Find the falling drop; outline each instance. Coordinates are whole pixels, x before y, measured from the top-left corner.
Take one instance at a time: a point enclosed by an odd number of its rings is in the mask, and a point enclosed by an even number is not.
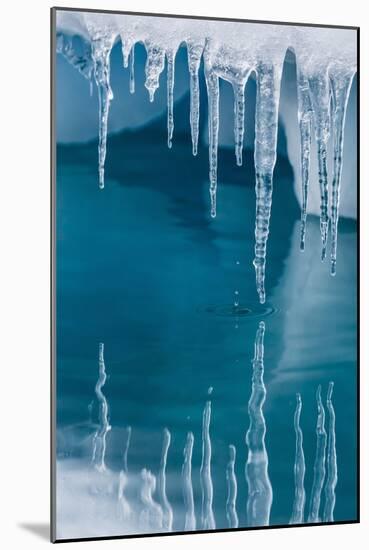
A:
[[[238,308],[239,304],[239,292],[240,291],[236,290],[234,292],[234,307],[237,308]]]
[[[342,171],[343,148],[344,142],[344,130],[347,107],[348,100],[353,78],[353,74],[345,74],[342,76],[336,76],[331,78],[331,86],[334,106],[333,119],[333,172],[332,189],[331,212],[331,274],[333,277],[336,273],[337,243],[340,195],[340,186]]]
[[[319,522],[319,514],[321,495],[325,477],[325,468],[326,448],[327,436],[325,428],[325,413],[321,398],[321,386],[319,386],[316,395],[318,411],[316,430],[317,443],[315,460],[314,465],[314,473],[313,484],[311,494],[309,511],[308,522],[313,523]]]
[[[265,281],[266,249],[268,237],[272,202],[273,182],[273,174],[276,156],[278,121],[278,112],[280,89],[280,84],[282,64],[275,63],[275,65],[259,64],[257,71],[257,91],[255,125],[255,150],[254,154],[256,178],[256,211],[255,234],[255,254],[254,265],[256,273],[256,285],[260,303],[265,304]]]
[[[226,513],[228,524],[230,528],[237,528],[239,523],[236,507],[237,495],[237,481],[235,471],[236,449],[234,445],[229,445],[229,460],[226,471],[227,489]]]
[[[130,62],[129,83],[129,89],[131,94],[135,94],[135,49],[134,45],[133,45],[130,52]]]
[[[183,494],[186,513],[185,514],[185,524],[184,531],[192,531],[196,529],[196,518],[195,513],[192,480],[192,457],[194,441],[194,436],[192,432],[188,432],[186,444],[184,450],[184,460],[182,470],[183,490]]]
[[[175,67],[175,54],[172,50],[168,50],[167,53],[167,118],[168,140],[168,148],[172,148],[172,140],[174,128],[173,98],[174,87]]]
[[[337,468],[336,442],[335,427],[335,413],[332,401],[332,396],[334,383],[330,381],[327,394],[327,408],[329,416],[328,441],[327,460],[327,477],[325,489],[325,504],[323,514],[323,522],[334,522],[334,511],[336,499],[335,490],[338,481]]]
[[[303,433],[300,424],[300,420],[302,405],[301,395],[297,392],[296,397],[297,403],[294,418],[294,425],[296,440],[295,462],[294,467],[295,489],[295,495],[292,515],[290,520],[290,524],[300,524],[304,522],[304,512],[306,499],[306,495],[304,486],[305,470],[305,460],[303,446]]]
[[[166,492],[166,469],[168,452],[171,440],[171,436],[169,431],[166,427],[163,432],[163,443],[161,460],[160,465],[160,469],[158,479],[158,490],[159,498],[161,506],[163,513],[163,529],[166,531],[172,531],[173,521],[173,513],[172,508],[168,500]]]
[[[211,443],[210,434],[211,402],[207,400],[203,413],[202,436],[202,460],[200,470],[200,479],[202,498],[201,521],[201,529],[215,529],[216,527],[215,520],[212,508],[213,496],[213,486],[211,474]]]
[[[234,93],[234,126],[235,148],[236,161],[238,166],[242,166],[242,155],[244,135],[244,112],[245,100],[244,96],[245,92],[245,82],[239,83],[233,85]]]
[[[255,342],[255,350],[253,362],[252,386],[252,390],[248,406],[248,410],[250,422],[248,430],[246,434],[246,442],[248,449],[248,456],[245,471],[248,488],[247,509],[247,518],[249,526],[265,526],[269,525],[271,508],[273,499],[273,493],[271,484],[268,473],[268,456],[265,444],[266,425],[263,413],[263,407],[266,397],[266,390],[263,379],[264,369],[264,342],[265,326],[264,322],[260,322],[256,335]]]

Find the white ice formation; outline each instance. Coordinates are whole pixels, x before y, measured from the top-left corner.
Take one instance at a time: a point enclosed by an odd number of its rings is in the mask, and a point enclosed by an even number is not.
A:
[[[216,217],[219,115],[219,80],[224,79],[232,84],[234,91],[234,127],[236,162],[241,166],[244,131],[245,86],[251,74],[255,74],[257,82],[254,158],[256,180],[255,265],[257,290],[261,304],[265,302],[265,279],[266,253],[272,202],[273,176],[276,159],[280,89],[282,70],[287,50],[293,50],[296,57],[297,75],[298,117],[300,131],[302,199],[301,228],[301,249],[305,244],[306,220],[310,172],[310,142],[315,138],[318,154],[318,177],[320,189],[320,224],[323,260],[326,254],[329,225],[331,229],[331,274],[336,274],[337,239],[345,114],[352,81],[356,71],[356,32],[351,29],[265,24],[246,22],[220,21],[57,10],[57,51],[61,53],[89,79],[93,73],[99,97],[99,186],[104,188],[104,169],[106,153],[109,108],[113,95],[110,83],[110,52],[116,42],[121,40],[124,66],[130,62],[130,91],[134,92],[134,45],[143,42],[147,52],[145,85],[151,102],[159,85],[159,76],[167,66],[168,127],[168,146],[171,147],[174,127],[173,100],[175,57],[180,45],[187,46],[191,98],[190,120],[193,155],[197,154],[199,131],[199,67],[203,58],[208,99],[209,165],[211,216]],[[79,35],[86,44],[84,59],[75,55],[70,36]],[[330,186],[327,166],[330,136],[333,136],[333,176]]]

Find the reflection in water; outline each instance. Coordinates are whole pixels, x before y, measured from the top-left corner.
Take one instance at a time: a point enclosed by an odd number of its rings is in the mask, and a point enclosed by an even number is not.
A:
[[[297,403],[294,418],[294,426],[296,437],[296,446],[294,470],[295,486],[295,495],[292,515],[290,521],[291,524],[299,524],[304,522],[304,512],[306,497],[304,485],[305,471],[305,460],[303,446],[303,433],[300,424],[300,420],[302,405],[301,395],[298,393],[296,396]]]
[[[239,523],[236,507],[237,493],[237,481],[234,468],[235,468],[236,453],[236,449],[234,445],[229,445],[229,460],[226,471],[227,487],[226,515],[227,516],[228,526],[231,528],[237,528]]]
[[[211,447],[210,430],[211,408],[211,402],[210,400],[206,402],[203,414],[202,437],[202,459],[200,471],[200,478],[202,497],[201,524],[201,529],[215,529],[216,525],[212,508],[213,498],[213,485],[211,475]]]
[[[128,472],[128,454],[130,443],[131,437],[131,433],[132,431],[131,426],[128,426],[127,429],[127,436],[126,443],[123,456],[123,467],[125,472]]]
[[[194,492],[192,477],[192,463],[194,444],[193,432],[188,432],[183,453],[182,478],[175,473],[173,478],[182,488],[182,500],[174,506],[179,518],[174,517],[173,508],[167,497],[167,466],[168,454],[171,443],[171,434],[166,427],[163,431],[163,438],[160,465],[157,478],[146,466],[141,471],[140,476],[128,470],[128,455],[132,432],[131,425],[128,429],[123,454],[123,468],[117,473],[105,465],[106,435],[111,428],[108,417],[109,406],[102,389],[106,381],[106,373],[104,359],[104,345],[99,345],[99,376],[95,390],[99,403],[99,423],[92,437],[92,468],[87,468],[84,462],[76,474],[79,479],[87,475],[85,489],[78,497],[72,492],[73,504],[78,507],[78,514],[85,514],[85,521],[96,524],[104,535],[104,522],[109,521],[109,529],[116,529],[116,534],[145,533],[176,530],[195,531],[197,526],[202,529],[216,529],[216,521],[213,509],[213,483],[211,467],[212,451],[210,428],[213,386],[209,387],[202,419],[202,454],[200,471],[201,505],[201,517],[196,519]],[[247,522],[240,525],[245,527],[266,526],[270,524],[273,491],[268,472],[268,455],[265,443],[266,425],[263,410],[267,392],[264,382],[264,345],[265,323],[260,322],[256,333],[252,366],[252,389],[248,404],[249,426],[246,436],[248,455],[245,471],[248,490],[247,497]],[[329,417],[328,436],[325,427],[325,413],[321,396],[321,386],[317,388],[316,397],[318,411],[316,427],[316,452],[308,518],[309,523],[319,522],[323,486],[325,499],[322,522],[332,522],[336,499],[337,469],[335,422],[335,412],[332,402],[333,382],[329,382],[327,396],[327,409]],[[303,445],[303,432],[300,424],[302,409],[302,396],[297,392],[294,419],[294,429],[296,437],[294,471],[295,494],[290,524],[303,524],[306,496],[304,484],[306,467]],[[227,495],[225,505],[225,519],[217,525],[236,529],[240,524],[237,508],[238,485],[235,471],[236,457],[236,447],[232,444],[228,446],[229,456],[226,466]],[[74,477],[62,476],[62,486],[65,491],[65,481]],[[215,499],[218,513],[219,499]],[[74,492],[75,481],[70,481]]]
[[[328,441],[327,464],[327,477],[325,489],[325,503],[323,515],[323,522],[330,522],[334,521],[333,513],[334,511],[336,499],[335,492],[335,488],[338,480],[337,471],[336,441],[335,430],[335,413],[332,401],[332,396],[334,383],[330,381],[327,396],[327,408],[329,416]]]
[[[95,387],[95,391],[99,404],[99,421],[100,425],[94,435],[93,442],[92,463],[95,465],[96,469],[102,472],[106,470],[105,462],[106,446],[106,436],[112,427],[109,425],[108,414],[108,405],[107,400],[102,391],[102,389],[106,381],[106,374],[104,358],[104,343],[99,343],[99,377]]]
[[[183,487],[183,496],[185,508],[185,522],[184,531],[191,531],[196,529],[196,518],[195,514],[192,481],[192,457],[194,441],[194,436],[192,432],[187,433],[187,439],[184,451],[184,460],[182,469]]]
[[[320,522],[319,514],[321,495],[325,477],[325,468],[326,448],[327,436],[325,428],[325,412],[321,398],[321,386],[319,386],[316,395],[318,411],[318,415],[316,429],[317,442],[315,462],[314,465],[314,474],[313,483],[310,502],[310,506],[308,520],[309,523]]]
[[[268,457],[265,445],[266,424],[263,414],[263,407],[266,396],[266,390],[263,379],[264,369],[264,340],[265,326],[264,322],[260,322],[256,335],[255,346],[255,352],[253,362],[252,391],[248,407],[250,422],[249,428],[246,435],[246,443],[248,447],[248,457],[246,467],[246,478],[248,486],[247,512],[248,526],[264,526],[269,525],[270,513],[273,497],[273,493],[268,474]]]
[[[161,460],[160,465],[160,470],[158,480],[158,487],[159,497],[163,511],[163,529],[166,531],[172,531],[173,517],[173,513],[172,508],[167,498],[166,489],[166,469],[168,452],[171,440],[171,436],[169,430],[165,427],[163,434],[163,443]]]
[[[156,488],[156,478],[150,471],[144,468],[141,473],[142,482],[141,495],[142,508],[139,520],[140,529],[143,531],[157,531],[163,529],[163,512],[161,506],[152,498]]]

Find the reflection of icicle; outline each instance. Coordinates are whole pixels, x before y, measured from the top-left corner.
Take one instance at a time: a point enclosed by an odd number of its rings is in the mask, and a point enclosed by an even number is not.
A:
[[[342,164],[344,137],[344,129],[347,106],[350,91],[353,78],[353,74],[346,74],[343,76],[334,76],[331,80],[331,84],[334,108],[333,115],[333,148],[334,152],[333,157],[334,162],[333,167],[332,193],[331,204],[331,273],[334,277],[336,273],[337,239],[339,212],[340,192],[340,186],[342,170]]]
[[[325,477],[325,461],[327,436],[325,428],[325,413],[321,398],[321,386],[319,386],[316,395],[318,411],[317,426],[316,425],[317,443],[316,454],[314,466],[314,473],[313,484],[311,493],[309,513],[308,520],[311,524],[319,521],[319,514],[321,495]]]
[[[264,340],[265,326],[264,322],[260,322],[256,335],[255,344],[255,352],[253,362],[252,391],[248,405],[250,424],[246,436],[246,443],[248,447],[248,457],[246,467],[246,478],[248,486],[247,513],[248,526],[264,526],[269,525],[270,513],[273,497],[272,487],[270,481],[268,473],[268,457],[265,444],[266,426],[263,411],[263,407],[266,396],[266,390],[263,379],[264,367]]]
[[[135,63],[135,50],[134,45],[133,45],[130,52],[130,61],[129,82],[129,89],[131,94],[135,93],[135,71],[134,67]]]
[[[313,109],[315,130],[315,134],[318,152],[318,170],[320,190],[320,228],[322,244],[322,252],[321,257],[323,261],[325,259],[329,223],[328,212],[328,186],[327,163],[327,146],[330,130],[330,117],[329,113],[330,97],[329,84],[327,71],[309,78],[309,83],[310,95]]]
[[[198,74],[202,55],[204,49],[203,44],[196,44],[189,42],[187,46],[188,56],[188,61],[190,76],[190,119],[192,143],[192,149],[193,155],[197,156],[199,131],[199,115],[200,101],[199,78]]]
[[[166,493],[166,469],[168,450],[170,445],[171,437],[169,430],[165,427],[163,434],[163,443],[161,460],[160,465],[160,470],[158,478],[158,488],[159,498],[161,505],[163,513],[163,529],[166,531],[172,531],[173,519],[173,513],[172,508],[168,500]]]
[[[118,518],[126,520],[131,516],[132,511],[127,499],[125,495],[125,489],[128,482],[128,478],[126,473],[122,470],[119,474],[118,498]]]
[[[108,124],[108,119],[110,103],[113,98],[113,93],[110,84],[110,54],[114,42],[115,36],[111,34],[108,34],[92,40],[92,57],[94,64],[94,75],[98,91],[99,105],[99,144],[98,148],[99,160],[99,187],[104,189],[104,170],[106,155],[107,132]]]
[[[57,33],[56,40],[56,52],[62,54],[68,62],[82,74],[87,80],[91,80],[93,69],[93,64],[91,56],[91,49],[89,44],[81,38],[83,47],[83,54],[78,56],[73,46],[73,38],[62,33]]]
[[[236,455],[236,449],[234,445],[229,445],[229,460],[226,471],[227,487],[226,515],[227,516],[228,524],[230,528],[237,528],[239,523],[238,518],[236,507],[237,493],[237,481],[234,469],[235,465]]]
[[[98,471],[106,471],[105,459],[106,447],[106,438],[107,434],[111,428],[108,418],[108,405],[107,400],[102,391],[102,389],[106,381],[106,373],[104,359],[104,343],[99,343],[99,377],[95,387],[95,391],[99,404],[99,417],[100,425],[93,438],[93,447],[92,462]]]
[[[192,531],[196,529],[196,519],[194,507],[194,503],[192,481],[192,456],[194,441],[194,437],[192,432],[187,433],[187,439],[184,451],[184,460],[182,469],[183,489],[183,493],[185,508],[185,524],[184,531]]]
[[[128,472],[128,454],[131,436],[132,431],[131,426],[128,426],[127,429],[127,438],[125,447],[123,455],[123,467],[125,472]]]
[[[309,185],[310,169],[311,132],[312,120],[312,111],[309,90],[309,84],[307,80],[299,70],[298,73],[297,93],[298,101],[298,118],[300,133],[300,156],[301,172],[302,194],[301,219],[300,249],[304,251],[305,245],[306,228],[307,214],[307,206]]]
[[[207,400],[203,413],[202,436],[202,459],[200,471],[200,479],[202,495],[201,527],[203,529],[216,529],[215,520],[212,508],[213,494],[213,485],[211,475],[211,443],[210,434],[211,402]]]
[[[281,65],[274,65],[259,64],[257,71],[257,93],[255,127],[255,147],[256,197],[255,251],[254,265],[256,272],[256,284],[260,302],[265,304],[265,277],[266,251],[272,202],[273,180],[273,172],[276,159],[279,96],[280,92]]]
[[[166,56],[167,54],[167,118],[168,140],[168,147],[171,148],[172,146],[172,140],[174,128],[173,98],[174,87],[175,67],[175,54],[172,50],[168,50]]]
[[[235,150],[237,165],[240,166],[242,165],[242,155],[244,135],[244,109],[245,101],[244,97],[245,91],[245,83],[233,84],[234,94],[234,126],[235,146]]]
[[[162,530],[163,526],[163,512],[161,507],[158,503],[154,501],[153,496],[156,486],[156,477],[148,470],[144,468],[141,472],[141,477],[143,481],[141,492],[141,499],[143,506],[143,508],[140,514],[139,523],[142,530],[151,531],[151,530],[155,531]]]
[[[336,447],[335,424],[335,413],[332,401],[332,396],[334,383],[330,381],[327,396],[327,408],[329,416],[328,441],[327,460],[327,477],[325,489],[325,503],[323,515],[323,522],[333,522],[334,518],[333,514],[336,500],[335,489],[337,482],[337,464]]]
[[[291,524],[301,524],[304,520],[304,514],[306,495],[304,486],[305,470],[305,460],[303,446],[303,433],[300,424],[300,420],[302,405],[301,395],[298,393],[296,396],[297,402],[294,419],[294,426],[296,437],[296,446],[294,470],[295,484],[295,495],[292,515],[290,521]]]
[[[163,49],[150,43],[146,44],[147,58],[145,67],[145,71],[146,77],[145,86],[149,93],[150,102],[153,102],[155,92],[159,86],[159,79],[160,75],[164,68],[165,60],[165,53]]]

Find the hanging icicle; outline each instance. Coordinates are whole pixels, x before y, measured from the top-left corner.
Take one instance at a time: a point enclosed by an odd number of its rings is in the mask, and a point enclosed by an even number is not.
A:
[[[166,52],[167,58],[167,118],[168,140],[168,148],[172,148],[172,142],[174,127],[173,99],[174,88],[175,68],[175,53],[172,49]]]
[[[345,120],[348,100],[353,78],[353,73],[346,73],[342,74],[338,73],[332,75],[330,80],[333,100],[333,174],[332,187],[331,210],[331,275],[335,277],[336,273],[337,245],[338,229],[340,194],[340,187],[342,170]]]
[[[257,91],[255,125],[255,149],[254,154],[256,178],[256,211],[255,234],[255,252],[254,265],[256,273],[256,285],[260,303],[264,304],[266,299],[265,290],[265,278],[266,252],[272,203],[273,181],[273,173],[276,160],[279,99],[282,64],[270,64],[260,63],[257,68]]]
[[[199,77],[199,70],[204,47],[203,43],[198,44],[196,43],[188,42],[187,47],[189,71],[190,73],[190,120],[192,144],[192,152],[195,157],[198,151],[199,129],[200,98]]]

